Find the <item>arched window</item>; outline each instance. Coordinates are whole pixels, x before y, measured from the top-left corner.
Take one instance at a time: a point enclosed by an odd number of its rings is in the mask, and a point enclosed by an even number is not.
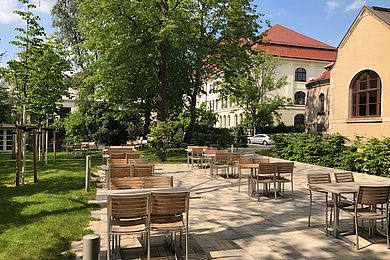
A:
[[[325,112],[325,97],[323,93],[322,92],[319,96],[319,103],[320,111],[318,111],[322,113]]]
[[[226,116],[223,116],[223,127],[226,127]]]
[[[295,81],[304,82],[306,82],[306,70],[303,68],[297,68],[295,71]]]
[[[212,104],[212,110],[215,110],[215,101],[213,99]]]
[[[230,119],[230,115],[228,115],[227,118],[227,127],[230,127],[230,122],[231,124]]]
[[[217,99],[216,101],[215,110],[218,110],[218,105],[219,101]]]
[[[304,125],[305,121],[305,116],[302,114],[297,114],[296,116],[295,114],[294,121],[294,126],[300,125]]]
[[[356,76],[352,82],[351,87],[351,117],[375,117],[381,115],[381,80],[377,73],[370,70],[366,70],[361,72]]]
[[[222,116],[219,116],[219,127],[222,127]]]
[[[238,126],[238,117],[236,113],[234,117],[235,122],[235,126]]]
[[[242,123],[243,123],[243,114],[241,113],[239,117],[239,122]]]
[[[295,93],[294,98],[294,104],[299,105],[305,105],[305,100],[306,94],[304,92],[300,91],[299,91]]]

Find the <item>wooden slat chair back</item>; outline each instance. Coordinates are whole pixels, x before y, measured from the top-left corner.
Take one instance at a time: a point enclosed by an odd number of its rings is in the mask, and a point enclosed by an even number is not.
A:
[[[216,154],[222,154],[229,153],[229,150],[227,149],[223,149],[221,150],[216,150]]]
[[[215,159],[216,157],[216,162],[219,163],[225,163],[230,161],[230,154],[228,153],[217,153]]]
[[[126,158],[129,159],[140,159],[141,157],[141,155],[137,153],[126,153]]]
[[[108,159],[108,165],[112,165],[123,164],[127,164],[127,159]]]
[[[274,195],[275,199],[277,199],[276,178],[276,164],[274,163],[259,163],[259,164],[256,176],[251,177],[256,180],[256,187],[258,196],[258,200],[260,200],[260,195],[259,184],[263,184],[267,193],[270,188],[270,184],[273,183],[274,185]]]
[[[270,159],[269,158],[261,157],[254,157],[253,159],[253,163],[270,163]]]
[[[119,164],[117,165],[110,165],[109,168],[109,178],[116,178],[131,177],[131,169],[130,165],[124,164]]]
[[[142,159],[128,159],[127,162],[129,164],[147,164],[148,162],[146,160]]]
[[[109,152],[110,159],[126,159],[126,153],[122,152]]]
[[[352,172],[337,172],[339,173],[334,173],[335,178],[336,182],[337,183],[354,182],[354,177]]]
[[[173,186],[173,176],[149,176],[147,177],[143,177],[144,184],[144,188],[172,188]]]
[[[325,215],[326,222],[326,226],[325,231],[326,229],[326,234],[328,234],[328,194],[325,192],[318,189],[313,189],[315,188],[310,187],[310,184],[318,184],[331,183],[331,177],[329,173],[312,173],[307,175],[307,179],[309,195],[309,207],[308,224],[309,228],[311,224],[311,214],[312,210],[313,196],[312,192],[314,191],[319,192],[325,194],[325,200],[326,198],[325,207],[326,217]],[[332,214],[332,207],[331,209],[331,216]]]
[[[240,164],[253,164],[254,162],[253,157],[242,156],[241,158],[240,156],[239,163]]]
[[[238,163],[241,157],[241,154],[237,153],[232,153],[230,154],[229,155],[230,161],[232,162],[236,162]]]
[[[140,177],[153,176],[154,174],[154,165],[150,164],[132,164],[131,167],[131,171],[130,176],[133,177]]]
[[[316,184],[331,183],[331,177],[329,173],[312,173],[307,175],[307,180],[308,184]]]
[[[151,216],[152,220],[159,222],[159,220],[165,222],[164,217],[169,219],[172,217],[180,217],[180,221],[182,218],[182,214],[186,212],[188,209],[189,196],[189,192],[171,192],[173,193],[165,192],[152,192],[152,207]]]
[[[291,195],[293,200],[294,198],[294,191],[293,187],[294,183],[293,178],[295,177],[293,176],[294,170],[294,162],[276,162],[275,165],[276,163],[277,178],[276,176],[277,182],[282,184],[282,189],[284,194],[284,183],[288,183],[289,182],[291,186]]]
[[[108,236],[107,253],[107,259],[111,259],[111,248],[115,249],[120,246],[120,236],[123,235],[145,233],[149,239],[149,232],[151,196],[150,193],[139,193],[141,194],[125,195],[112,195],[108,197],[107,206],[107,232]],[[147,259],[150,259],[150,244],[148,239],[146,239],[145,248],[147,248]],[[119,236],[119,243],[117,243],[113,236]]]
[[[204,148],[200,148],[196,147],[198,148],[192,148],[191,152],[191,156],[202,156],[203,154]]]
[[[145,185],[144,186],[144,182],[143,178],[139,177],[125,177],[121,178],[111,178],[110,185],[110,189],[114,190],[125,189],[143,189]]]
[[[389,199],[390,191],[390,186],[375,187],[371,186],[361,186],[360,185],[356,203],[359,204],[366,205],[370,205],[384,204],[388,203]]]

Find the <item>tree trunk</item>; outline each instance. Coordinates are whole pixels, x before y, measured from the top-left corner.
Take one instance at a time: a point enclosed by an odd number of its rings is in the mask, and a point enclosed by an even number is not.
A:
[[[151,111],[150,102],[148,101],[145,102],[144,117],[145,119],[143,131],[143,137],[146,138],[147,138],[147,135],[151,132],[149,131],[151,119]]]
[[[253,135],[255,135],[257,130],[256,127],[256,111],[252,110],[251,113],[252,119]]]
[[[190,123],[185,135],[184,139],[186,143],[191,143],[192,137],[196,122],[197,112],[196,106],[197,102],[197,97],[200,91],[201,87],[201,83],[200,74],[198,70],[196,73],[196,81],[193,92],[192,92],[190,104]]]

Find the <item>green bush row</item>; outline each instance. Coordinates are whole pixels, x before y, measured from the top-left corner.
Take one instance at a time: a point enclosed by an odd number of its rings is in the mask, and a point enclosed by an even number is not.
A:
[[[322,137],[317,135],[301,133],[293,134],[278,134],[273,136],[274,144],[271,153],[275,157],[328,167],[366,173],[379,176],[390,176],[390,138],[386,138],[382,140],[371,138],[363,142],[360,138],[351,140],[341,135],[333,135],[326,137]]]

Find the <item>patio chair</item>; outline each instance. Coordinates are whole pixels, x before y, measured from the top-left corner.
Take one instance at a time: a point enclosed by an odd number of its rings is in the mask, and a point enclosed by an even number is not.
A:
[[[111,178],[110,184],[110,188],[111,190],[128,189],[143,189],[145,185],[144,186],[144,182],[143,178],[139,177],[126,177],[122,178]]]
[[[224,169],[226,173],[226,175],[227,179],[229,175],[230,161],[230,154],[228,153],[216,153],[214,165],[213,163],[213,173],[212,173],[214,176],[214,170],[216,171],[215,174],[218,175],[218,170],[221,169],[221,170]]]
[[[266,157],[263,157],[259,156],[261,157],[256,156],[258,157],[253,157],[253,163],[259,164],[260,163],[269,163],[270,161],[270,159]]]
[[[190,192],[152,192],[152,197],[151,218],[150,227],[151,231],[160,232],[171,232],[171,241],[173,246],[175,239],[176,232],[180,232],[180,247],[182,250],[182,237],[183,231],[185,234],[185,259],[188,259],[188,226],[189,220],[188,216],[189,210],[189,200]]]
[[[109,152],[110,159],[126,159],[126,153],[122,152]]]
[[[141,157],[141,155],[137,153],[126,153],[126,159],[129,159],[127,160],[132,159],[140,159]]]
[[[371,234],[377,220],[386,220],[386,236],[387,248],[390,248],[389,239],[389,206],[390,186],[360,186],[357,196],[357,199],[352,209],[342,209],[353,217],[354,221],[354,225],[356,237],[356,249],[359,250],[358,219],[369,220]],[[377,208],[378,204],[386,205],[384,210],[382,207],[381,209]],[[358,205],[362,205],[362,208],[358,207]]]
[[[211,168],[213,163],[214,157],[216,153],[217,149],[215,148],[208,148],[204,150],[203,158],[204,168],[205,173],[206,173],[207,165],[209,168],[211,173]]]
[[[239,174],[238,171],[239,173],[238,167],[239,169],[239,159],[240,161],[241,154],[237,153],[230,153],[229,156],[231,172],[234,176]]]
[[[203,167],[203,154],[204,148],[200,147],[196,147],[198,148],[192,148],[190,158],[190,163],[191,161],[192,170],[194,167],[194,162],[195,162],[202,167]]]
[[[173,186],[173,176],[149,176],[147,177],[143,177],[144,187],[145,188],[172,188]]]
[[[144,248],[147,254],[147,259],[150,259],[150,243],[149,239],[150,225],[150,205],[151,197],[150,193],[138,193],[140,194],[128,195],[114,195],[108,196],[107,207],[107,259],[110,260],[112,256],[111,252],[115,252],[120,254],[120,240],[122,235],[140,234],[144,234]]]
[[[276,172],[277,170],[276,182],[282,185],[282,192],[284,195],[284,187],[285,183],[290,183],[291,187],[291,195],[293,200],[294,198],[294,190],[293,186],[294,186],[293,178],[294,166],[294,162],[276,162]]]
[[[258,197],[258,201],[260,201],[260,195],[259,184],[263,184],[263,188],[266,192],[267,195],[268,193],[271,182],[272,183],[274,184],[274,198],[277,199],[277,190],[276,183],[277,185],[276,178],[276,164],[274,163],[259,163],[258,172],[257,170],[256,178],[252,178],[252,180],[256,182],[256,190]]]
[[[112,165],[123,164],[127,164],[127,159],[108,159],[108,165]]]
[[[342,209],[346,208],[352,205],[353,203],[349,201],[345,200],[335,202],[334,200],[329,200],[328,197],[328,193],[324,191],[317,189],[311,187],[310,184],[322,184],[331,183],[331,178],[329,173],[313,173],[307,175],[308,188],[310,201],[309,202],[309,208],[308,225],[310,228],[311,222],[311,214],[312,210],[313,196],[312,192],[317,192],[325,195],[325,226],[326,224],[325,230],[325,234],[328,235],[328,209],[330,206],[330,223],[332,223],[332,217],[333,213],[334,203],[337,203],[337,208]]]
[[[335,178],[336,182],[336,183],[353,182],[354,182],[354,177],[352,172],[338,172],[334,173]]]
[[[134,164],[130,165],[131,169],[130,176],[133,177],[140,177],[153,176],[154,174],[154,165],[150,164]]]
[[[146,160],[142,159],[128,159],[127,162],[129,164],[147,164],[148,162]]]
[[[131,170],[130,165],[122,164],[115,165],[115,164],[113,165],[109,165],[108,170],[107,186],[110,188],[111,186],[111,179],[118,178],[132,177],[131,176]]]

